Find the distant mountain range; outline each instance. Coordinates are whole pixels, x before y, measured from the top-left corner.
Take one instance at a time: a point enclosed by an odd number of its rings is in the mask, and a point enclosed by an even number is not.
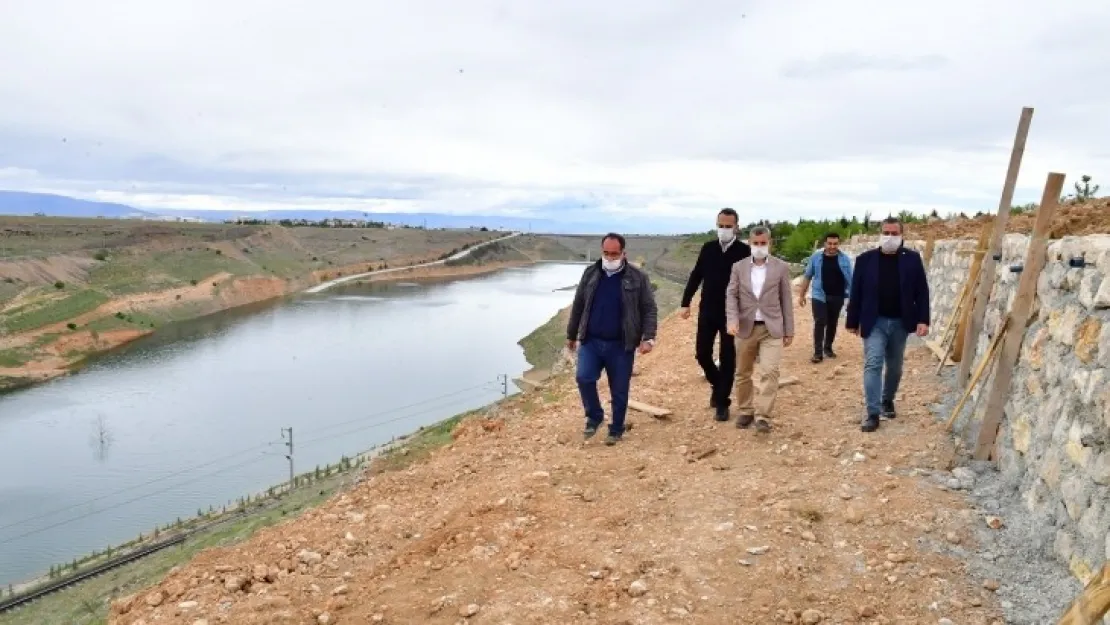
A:
[[[434,213],[379,213],[345,210],[315,210],[303,209],[251,211],[165,209],[141,209],[121,204],[83,200],[59,195],[0,190],[0,215],[41,215],[53,217],[158,219],[163,218],[183,218],[198,219],[208,222],[220,222],[238,217],[249,217],[259,219],[296,219],[319,220],[328,218],[345,219],[366,219],[398,225],[419,226],[430,228],[453,228],[484,227],[495,230],[515,230],[542,233],[595,233],[605,230],[591,223],[544,219],[475,215],[461,215]]]

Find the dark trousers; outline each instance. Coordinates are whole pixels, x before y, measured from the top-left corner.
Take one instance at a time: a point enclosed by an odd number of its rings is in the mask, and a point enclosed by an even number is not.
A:
[[[624,431],[635,354],[635,350],[627,350],[623,340],[608,340],[588,339],[578,346],[576,378],[585,413],[587,426],[598,427],[604,419],[604,410],[601,403],[597,387],[597,383],[604,369],[610,389],[612,411],[609,434],[620,437]]]
[[[814,349],[816,355],[822,355],[824,350],[831,349],[834,341],[841,311],[844,303],[844,297],[836,297],[826,296],[826,302],[811,298],[814,323]]]
[[[713,397],[718,407],[726,407],[730,405],[736,367],[736,352],[735,339],[727,333],[726,321],[699,316],[696,335],[695,354],[696,360],[702,368],[706,378],[713,387]],[[719,354],[719,367],[714,363],[713,352],[714,342],[720,340]]]

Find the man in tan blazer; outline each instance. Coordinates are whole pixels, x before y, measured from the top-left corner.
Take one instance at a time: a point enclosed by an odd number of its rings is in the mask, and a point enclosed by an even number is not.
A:
[[[754,421],[757,432],[766,433],[771,430],[770,417],[777,393],[782,349],[791,344],[794,334],[792,291],[788,263],[770,255],[770,232],[767,227],[758,226],[751,229],[749,237],[751,256],[734,264],[726,294],[727,332],[738,340],[737,352],[738,366],[736,387],[738,415],[737,427],[746,428]],[[754,388],[753,375],[757,358],[759,363],[762,382],[757,392]]]

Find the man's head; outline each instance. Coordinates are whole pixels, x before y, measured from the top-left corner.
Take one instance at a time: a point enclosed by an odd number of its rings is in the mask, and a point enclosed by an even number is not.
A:
[[[738,214],[734,209],[725,207],[719,212],[716,219],[716,223],[719,242],[726,245],[735,239],[738,222]]]
[[[753,260],[762,260],[767,258],[770,252],[770,229],[764,226],[754,226],[749,233],[749,244],[751,248]]]
[[[625,239],[622,235],[612,232],[605,235],[602,240],[601,245],[602,264],[607,270],[612,271],[618,270],[625,256],[625,247],[626,243]]]
[[[882,221],[880,235],[880,245],[881,249],[884,253],[891,254],[896,253],[903,243],[903,225],[896,217],[888,217]]]
[[[839,233],[831,232],[825,235],[824,244],[824,253],[829,256],[836,256],[838,253],[840,241]]]

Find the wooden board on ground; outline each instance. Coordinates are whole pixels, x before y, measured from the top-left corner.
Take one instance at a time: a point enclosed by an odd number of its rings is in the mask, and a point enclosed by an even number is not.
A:
[[[937,342],[930,340],[926,340],[925,344],[930,350],[939,360],[944,361],[944,366],[952,366],[956,364],[948,355],[948,354]]]
[[[781,388],[797,384],[800,382],[799,378],[792,376],[787,376],[779,380],[778,387]]]
[[[628,403],[628,407],[634,410],[648,414],[656,418],[660,418],[668,416],[672,414],[670,410],[630,399]]]

